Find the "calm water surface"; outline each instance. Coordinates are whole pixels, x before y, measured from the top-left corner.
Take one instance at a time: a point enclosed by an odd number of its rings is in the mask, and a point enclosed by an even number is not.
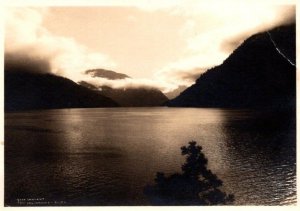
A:
[[[180,147],[194,140],[203,147],[203,151],[209,160],[209,167],[224,183],[223,187],[226,192],[235,194],[235,205],[283,205],[296,203],[296,161],[295,138],[295,120],[285,114],[283,115],[246,110],[200,109],[190,108],[97,108],[93,109],[66,109],[13,113],[5,113],[5,203],[10,206],[27,205],[49,205],[53,206],[72,205],[149,205],[143,193],[144,185],[153,183],[157,171],[168,173],[180,172],[184,159],[181,155]]]

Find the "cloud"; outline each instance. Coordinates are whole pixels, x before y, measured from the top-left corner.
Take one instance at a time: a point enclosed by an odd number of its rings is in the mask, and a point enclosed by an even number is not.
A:
[[[210,67],[214,64],[212,63],[206,64],[207,66],[204,65],[205,61],[203,61],[203,65],[201,68],[201,58],[200,58],[196,55],[195,55],[169,64],[160,70],[155,73],[154,78],[156,80],[164,81],[164,82],[169,84],[173,86],[173,87],[184,86],[188,86],[192,85],[199,76],[203,73]]]
[[[4,59],[4,67],[6,71],[28,72],[33,73],[50,73],[51,71],[49,61],[41,58],[34,58],[28,55],[20,54],[12,54],[6,53]]]
[[[156,76],[157,79],[160,78],[162,79],[169,84],[173,84],[174,87],[181,86],[188,86],[192,85],[201,74],[205,72],[208,68],[195,68],[193,69],[170,69],[163,71],[157,73]]]
[[[175,15],[185,16],[187,20],[180,30],[182,36],[187,37],[185,53],[181,59],[169,63],[156,72],[156,76],[173,84],[190,86],[193,82],[192,79],[200,76],[200,74],[213,67],[219,65],[246,39],[252,35],[261,32],[266,31],[278,26],[295,22],[295,5],[253,4],[238,3],[237,1],[231,1],[235,4],[229,4],[230,0],[225,3],[215,4],[205,4],[201,3],[187,4],[183,4],[174,8],[170,11]]]
[[[255,21],[250,28],[246,26],[239,28],[244,29],[239,32],[236,32],[233,30],[235,33],[228,36],[222,41],[221,46],[221,50],[228,52],[232,52],[236,48],[247,38],[252,35],[256,33],[263,32],[271,29],[277,26],[291,24],[296,22],[296,9],[294,5],[287,5],[283,6],[274,6],[267,10],[267,8],[262,8],[262,13],[266,11],[264,15],[258,15],[255,13],[252,14],[253,17],[255,17]]]
[[[87,69],[96,69],[100,68],[107,69],[115,69],[117,65],[106,54],[91,51],[85,46],[78,43],[72,38],[54,35],[43,26],[43,20],[45,16],[49,14],[50,10],[43,8],[38,8],[21,7],[17,8],[9,8],[6,12],[5,39],[5,70],[22,69],[22,71],[40,73],[51,73],[66,77],[76,82],[83,80],[99,86],[109,86],[115,88],[136,87],[155,88],[168,91],[177,87],[161,80],[149,79],[137,79],[115,80],[110,80],[102,78],[93,78],[89,75],[84,74]]]
[[[19,8],[9,8],[6,12],[5,39],[5,53],[11,55],[15,54],[19,56],[23,54],[22,58],[28,58],[32,59],[36,58],[39,60],[47,60],[51,67],[51,72],[71,79],[77,81],[81,78],[83,70],[102,67],[103,68],[115,68],[117,64],[106,55],[101,53],[91,51],[86,47],[78,43],[73,39],[55,35],[49,32],[42,24],[44,16],[49,12],[47,9],[35,8],[29,8],[21,7]]]
[[[5,69],[10,71],[15,70],[20,70],[28,72],[43,73],[52,73],[66,77],[76,82],[81,81],[85,81],[97,86],[109,86],[114,88],[135,87],[157,88],[163,90],[171,86],[161,81],[157,81],[149,79],[136,79],[114,80],[110,80],[103,78],[94,78],[90,75],[85,74],[85,70],[98,68],[109,69],[115,69],[116,63],[110,59],[107,55],[91,51],[86,47],[76,42],[74,39],[55,35],[49,32],[42,24],[44,16],[49,12],[49,10],[37,8],[26,8],[10,8],[6,14],[5,39]]]
[[[177,23],[179,36],[184,40],[185,48],[180,50],[184,53],[176,60],[170,61],[160,68],[156,69],[152,79],[138,79],[110,80],[92,77],[84,74],[84,70],[101,68],[114,70],[119,65],[107,55],[101,52],[94,52],[72,38],[59,36],[51,33],[43,26],[43,19],[52,11],[44,8],[10,8],[6,10],[5,41],[5,52],[9,60],[19,65],[16,58],[31,61],[36,60],[37,71],[51,72],[71,79],[77,82],[83,80],[90,82],[95,85],[105,85],[116,88],[127,87],[155,87],[165,91],[170,91],[180,85],[189,86],[206,70],[222,63],[230,54],[236,48],[247,38],[253,34],[267,30],[279,25],[295,22],[295,6],[291,5],[253,4],[237,1],[221,1],[204,3],[208,1],[149,1],[145,0],[126,3],[120,3],[120,5],[137,7],[143,12],[147,13],[159,10],[171,15],[167,17],[180,17],[180,22]],[[143,24],[138,17],[128,15],[127,19],[134,23]],[[158,39],[167,39],[168,34],[164,37],[159,37],[157,32]],[[179,26],[182,19],[184,24]],[[139,62],[133,58],[132,62]],[[14,59],[11,55],[16,55]],[[117,68],[122,70],[122,66]]]

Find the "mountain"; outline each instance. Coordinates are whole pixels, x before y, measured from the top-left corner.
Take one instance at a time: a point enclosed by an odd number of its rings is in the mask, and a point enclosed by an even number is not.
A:
[[[152,88],[145,88],[141,87],[137,88],[115,89],[113,89],[109,87],[102,87],[100,93],[103,95],[108,97],[112,99],[118,103],[122,106],[129,107],[143,107],[160,106],[164,104],[164,103],[168,101],[168,99],[160,90]]]
[[[98,77],[105,78],[111,80],[116,80],[120,79],[131,78],[127,75],[122,73],[118,73],[110,70],[100,69],[90,69],[92,70],[87,70],[86,69],[85,74],[88,74],[92,76],[93,77]]]
[[[69,108],[103,107],[114,107],[119,105],[117,103],[95,91],[89,89],[85,87],[81,86],[70,80],[65,78],[50,74],[45,74],[24,72],[9,70],[5,69],[5,111],[11,111],[40,109]]]
[[[97,87],[93,85],[83,81],[82,80],[79,84],[93,90],[98,90],[99,93],[114,100],[116,102],[121,106],[128,107],[143,107],[160,106],[164,104],[164,103],[168,101],[168,99],[160,90],[153,88],[146,88],[142,87],[132,88],[112,88],[105,86]]]
[[[246,40],[219,66],[210,69],[197,79],[195,84],[188,88],[177,97],[167,103],[168,106],[181,107],[217,107],[240,108],[253,108],[257,107],[264,108],[295,108],[296,88],[296,68],[294,64],[296,53],[295,47],[296,41],[295,24],[292,25],[279,27],[267,32],[260,33],[252,36]]]
[[[154,88],[142,87],[115,88],[113,88],[106,86],[96,86],[89,83],[85,81],[80,81],[79,84],[85,87],[98,92],[99,93],[104,96],[111,98],[121,106],[128,107],[141,107],[156,106],[160,106],[167,102],[168,98],[159,90]],[[127,75],[120,73],[115,72],[110,70],[98,69],[94,69],[92,70],[88,70],[84,72],[92,76],[92,77],[96,77],[105,78],[111,80],[119,80],[129,78],[131,77]]]

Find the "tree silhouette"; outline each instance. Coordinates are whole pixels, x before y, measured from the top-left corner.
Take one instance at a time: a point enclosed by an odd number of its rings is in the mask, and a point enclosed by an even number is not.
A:
[[[148,185],[145,187],[144,192],[151,204],[158,205],[222,205],[231,204],[234,200],[234,195],[230,194],[229,195],[219,189],[222,185],[223,182],[207,168],[208,161],[202,151],[202,146],[197,146],[195,141],[193,141],[187,146],[181,147],[181,154],[186,156],[186,161],[182,166],[182,174],[176,173],[168,177],[163,174],[165,173],[157,172],[154,185]]]

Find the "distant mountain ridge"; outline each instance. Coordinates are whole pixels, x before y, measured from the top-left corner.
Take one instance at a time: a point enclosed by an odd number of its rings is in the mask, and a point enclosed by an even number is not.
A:
[[[257,34],[252,36],[243,42],[222,64],[207,71],[198,78],[195,84],[188,88],[177,97],[167,103],[168,106],[181,107],[217,107],[240,108],[252,108],[256,107],[271,108],[280,108],[291,107],[295,108],[296,88],[296,67],[286,59],[289,58],[295,62],[296,53],[295,46],[296,41],[295,24],[292,25],[279,27],[267,32]]]
[[[111,98],[121,106],[128,107],[144,107],[161,106],[168,101],[168,99],[160,90],[153,88],[140,87],[134,88],[136,87],[120,88],[113,88],[106,86],[101,86],[97,87],[84,81],[80,81],[79,84],[93,90],[97,90],[101,95]]]
[[[115,107],[119,105],[109,98],[104,96],[97,92],[81,86],[70,80],[62,77],[50,74],[46,74],[12,71],[5,69],[5,111],[13,111],[26,110],[43,109],[72,108],[106,107]]]

